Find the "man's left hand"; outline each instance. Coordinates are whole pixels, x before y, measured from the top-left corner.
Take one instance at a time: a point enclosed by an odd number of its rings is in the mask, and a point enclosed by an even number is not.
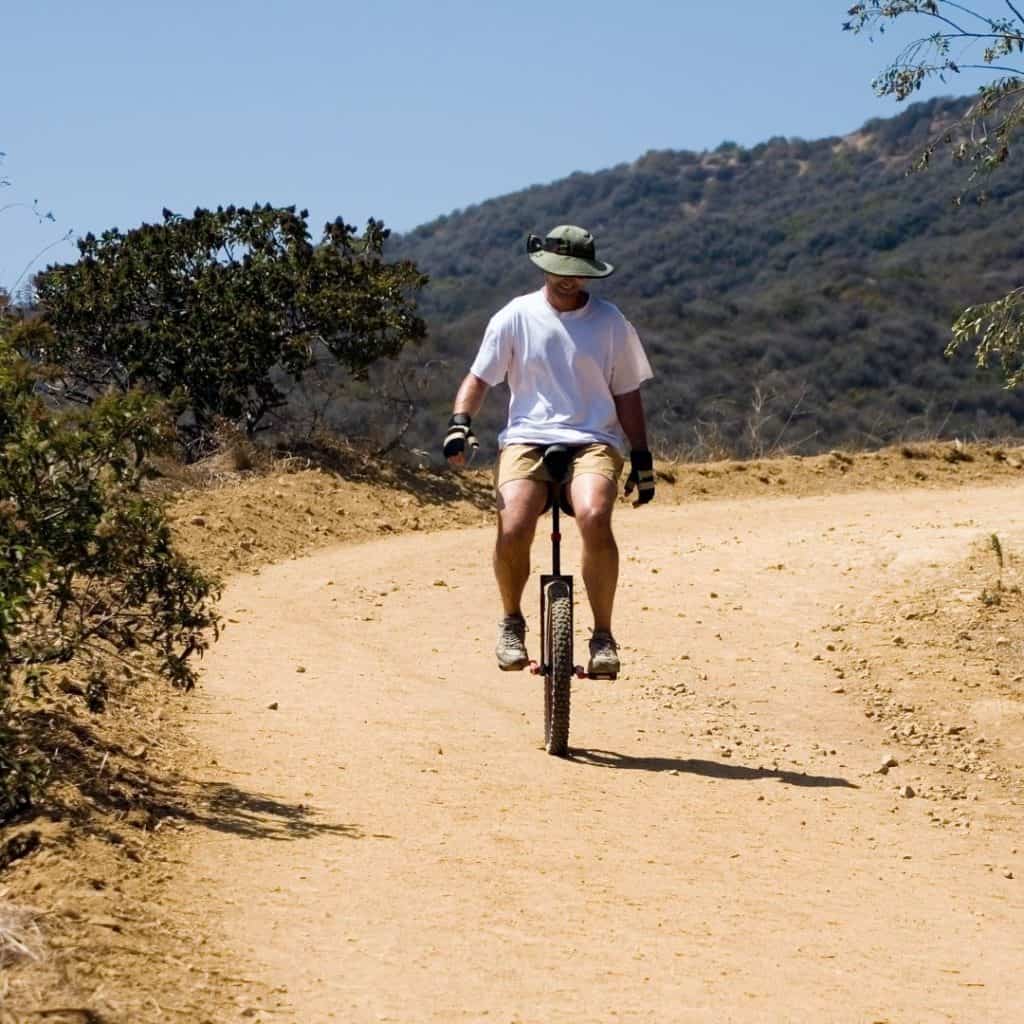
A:
[[[635,507],[651,502],[655,495],[655,479],[653,467],[653,459],[650,451],[645,449],[630,451],[631,467],[624,490],[625,495],[629,496],[635,488],[637,492],[637,500],[633,503]]]
[[[471,417],[465,413],[454,413],[450,419],[446,436],[443,445],[443,454],[450,464],[460,466],[466,465],[473,457],[478,447],[478,441],[471,428]]]

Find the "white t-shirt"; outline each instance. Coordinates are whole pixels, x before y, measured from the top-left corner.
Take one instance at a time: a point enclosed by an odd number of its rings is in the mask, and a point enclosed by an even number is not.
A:
[[[606,443],[624,451],[628,448],[615,408],[614,397],[634,391],[654,374],[636,331],[615,305],[592,295],[581,309],[562,313],[550,306],[543,289],[514,299],[491,318],[470,372],[492,387],[507,377],[511,393],[507,426],[499,436],[499,445],[564,443],[569,444]]]

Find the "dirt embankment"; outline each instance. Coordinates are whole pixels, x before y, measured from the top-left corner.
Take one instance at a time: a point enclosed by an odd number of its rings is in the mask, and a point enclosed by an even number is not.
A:
[[[269,564],[325,546],[411,531],[431,531],[490,523],[492,518],[491,471],[475,470],[457,475],[443,470],[352,461],[345,464],[343,477],[292,458],[255,475],[218,470],[207,474],[208,485],[183,492],[174,503],[174,524],[182,549],[212,571],[224,574]],[[934,442],[860,453],[837,451],[817,456],[693,464],[658,462],[658,504],[785,495],[802,496],[833,494],[869,489],[944,488],[1024,479],[1024,447],[972,445]]]

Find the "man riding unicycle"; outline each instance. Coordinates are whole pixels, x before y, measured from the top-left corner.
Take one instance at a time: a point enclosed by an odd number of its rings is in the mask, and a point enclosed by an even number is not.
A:
[[[615,268],[596,257],[594,238],[583,228],[564,224],[551,230],[545,238],[531,235],[526,246],[529,257],[544,273],[543,288],[512,300],[490,319],[476,357],[457,392],[443,451],[450,464],[463,465],[472,424],[489,388],[507,379],[511,394],[506,427],[498,437],[500,452],[496,469],[497,531],[493,563],[503,609],[496,650],[499,668],[509,672],[529,666],[521,601],[530,570],[530,551],[538,518],[548,505],[551,478],[543,462],[544,449],[553,444],[566,445],[571,455],[561,502],[575,516],[582,543],[582,572],[593,617],[587,673],[613,677],[621,670],[618,648],[611,628],[619,560],[611,519],[627,450],[631,462],[625,493],[636,489],[638,506],[654,498],[655,486],[640,386],[654,375],[636,331],[615,305],[590,294],[585,288],[589,279],[608,277]]]

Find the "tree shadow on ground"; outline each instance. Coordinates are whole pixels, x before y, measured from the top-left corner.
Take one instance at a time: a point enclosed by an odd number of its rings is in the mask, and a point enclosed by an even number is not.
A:
[[[365,837],[358,825],[321,820],[318,809],[306,804],[285,802],[266,794],[250,792],[225,783],[215,782],[201,782],[184,785],[174,793],[175,799],[165,804],[152,807],[151,812],[160,820],[250,839],[281,841],[308,839],[328,835],[357,839]]]
[[[858,789],[857,785],[842,777],[822,776],[774,768],[754,767],[698,759],[651,757],[634,757],[610,751],[581,748],[570,749],[569,759],[579,764],[607,768],[654,772],[675,772],[725,780],[746,781],[773,779],[789,785],[814,788],[836,787]]]
[[[85,724],[66,714],[51,713],[44,721],[39,715],[31,724],[46,730],[37,740],[38,747],[44,735],[57,751],[52,756],[63,785],[53,787],[44,800],[4,824],[28,824],[38,817],[67,822],[80,834],[95,834],[118,844],[135,829],[150,831],[165,828],[198,828],[248,839],[281,841],[309,839],[324,835],[361,839],[365,833],[358,825],[325,820],[320,810],[308,804],[287,802],[269,794],[249,791],[223,781],[195,779],[174,770],[159,770],[147,762],[145,749],[130,753],[108,729],[117,723],[99,716]]]
[[[481,511],[494,511],[493,475],[479,467],[472,471],[457,472],[445,467],[407,464],[396,458],[377,457],[339,441],[323,440],[319,442],[298,439],[279,449],[278,458],[287,456],[348,480],[367,483],[408,492],[427,504],[447,504],[458,501],[465,501]]]
[[[350,443],[341,438],[325,437],[318,440],[303,438],[282,439],[272,446],[253,446],[256,455],[251,464],[240,468],[232,463],[230,449],[219,449],[203,461],[187,464],[168,458],[153,460],[158,477],[149,484],[150,491],[168,496],[204,488],[227,477],[248,478],[301,469],[317,469],[343,480],[404,492],[424,505],[446,505],[463,502],[482,512],[492,512],[494,508],[493,471],[481,460],[473,468],[457,471],[431,461],[424,462],[404,451],[383,455],[375,455],[370,448]]]

